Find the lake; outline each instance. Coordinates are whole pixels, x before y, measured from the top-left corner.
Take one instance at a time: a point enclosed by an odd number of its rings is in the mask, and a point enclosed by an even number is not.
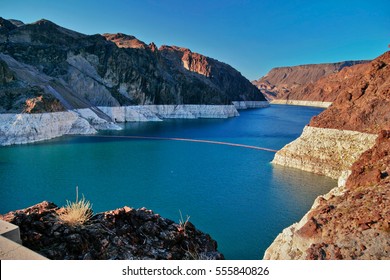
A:
[[[93,205],[93,211],[98,212],[115,209],[126,205],[134,208],[145,207],[165,217],[178,221],[181,213],[199,229],[211,235],[218,243],[218,249],[229,259],[261,259],[266,249],[284,228],[297,221],[309,210],[316,196],[327,192],[338,183],[334,180],[298,170],[271,165],[274,153],[242,147],[207,143],[165,140],[121,138],[117,136],[138,136],[208,140],[279,149],[299,136],[311,117],[320,113],[324,109],[308,107],[273,105],[267,108],[253,109],[240,111],[240,117],[225,119],[166,120],[162,122],[126,123],[122,131],[103,131],[97,136],[68,136],[40,143],[0,148],[0,213],[27,207],[45,200],[51,201],[60,206],[65,205],[67,200],[74,200],[76,186]]]

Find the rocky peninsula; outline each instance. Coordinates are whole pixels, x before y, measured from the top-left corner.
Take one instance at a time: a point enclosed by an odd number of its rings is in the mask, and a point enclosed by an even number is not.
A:
[[[390,52],[387,52],[367,64],[357,65],[335,75],[333,86],[339,87],[339,93],[332,105],[318,116],[314,117],[299,138],[286,146],[275,155],[274,163],[306,170],[339,179],[339,185],[327,194],[318,198],[308,213],[297,223],[283,230],[267,250],[264,259],[390,259],[390,212],[389,149],[390,121],[388,108],[390,104],[389,94],[390,82]],[[324,82],[325,78],[318,82],[314,87],[325,86]],[[344,77],[346,71],[352,73],[348,78]]]

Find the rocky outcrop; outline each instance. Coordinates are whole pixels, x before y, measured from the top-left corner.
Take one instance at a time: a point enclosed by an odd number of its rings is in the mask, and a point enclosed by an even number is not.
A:
[[[322,78],[332,75],[341,71],[345,68],[359,64],[366,63],[369,61],[346,61],[344,62],[304,65],[288,67],[283,67],[273,68],[268,74],[252,83],[258,87],[269,100],[277,99],[290,100],[298,100],[319,101],[332,102],[338,96],[334,91],[338,86],[333,87],[329,82],[327,87],[323,91],[319,91],[313,88],[314,84]],[[344,75],[347,75],[352,72],[347,70]]]
[[[357,160],[362,153],[373,146],[377,135],[352,131],[332,129],[328,129],[306,126],[303,131],[300,137],[294,141],[288,144],[276,153],[272,163],[290,167],[292,167],[322,175],[328,176],[334,179],[338,179],[342,172],[350,169],[351,165]]]
[[[228,65],[211,58],[193,52],[185,48],[164,46],[159,49],[153,44],[147,45],[133,36],[122,34],[86,35],[63,28],[47,20],[43,20],[30,24],[19,25],[1,18],[0,38],[0,83],[15,81],[8,86],[6,94],[13,103],[31,98],[23,89],[35,87],[40,89],[42,97],[50,96],[67,110],[103,106],[156,105],[202,104],[213,105],[230,105],[232,101],[264,101],[265,99],[258,89],[254,86],[237,71]],[[21,106],[2,106],[5,112],[21,113]]]
[[[223,259],[223,255],[217,251],[217,243],[207,234],[201,232],[189,221],[183,224],[178,224],[144,208],[138,209],[127,207],[96,214],[83,225],[75,226],[70,226],[62,222],[59,218],[59,214],[63,212],[65,208],[59,208],[51,202],[43,202],[28,208],[8,213],[0,217],[1,219],[19,226],[23,245],[50,259],[64,260],[83,260],[87,259],[102,260],[114,259],[131,260],[164,259],[172,260],[185,259]]]
[[[390,237],[389,233],[390,223],[390,211],[388,198],[390,194],[389,167],[390,163],[389,156],[390,140],[388,108],[389,104],[390,72],[390,51],[366,65],[350,67],[355,70],[340,88],[340,93],[335,102],[326,110],[310,122],[310,130],[321,132],[307,135],[307,127],[302,136],[281,150],[275,157],[275,162],[290,163],[300,168],[334,177],[339,173],[339,186],[326,195],[317,199],[312,208],[299,223],[293,225],[286,229],[278,236],[265,253],[264,259],[390,259]],[[338,172],[346,167],[344,157],[349,164],[354,162],[348,171]],[[356,132],[345,134],[347,129],[352,129]],[[375,144],[371,147],[373,138],[377,138]],[[353,134],[357,141],[349,139]],[[333,139],[328,146],[329,138]],[[360,157],[355,161],[356,155]],[[341,155],[343,160],[338,160]],[[370,147],[367,151],[363,150]]]
[[[85,119],[79,117],[79,115],[73,112],[56,112],[54,113],[30,114],[0,114],[0,146],[6,145],[30,143],[50,139],[64,135],[75,134],[92,134],[97,132]]]
[[[270,104],[275,104],[290,105],[303,106],[316,107],[323,108],[327,108],[333,103],[331,102],[315,101],[299,100],[290,100],[276,99],[272,99],[274,100],[270,101]]]
[[[390,157],[388,152],[390,148],[390,131],[382,131],[379,136],[374,146],[363,154],[353,165],[351,174],[345,184],[333,189],[328,195],[318,197],[311,209],[300,222],[285,229],[275,240],[265,253],[264,259],[372,259],[376,260],[385,259],[390,259],[390,179],[389,175]]]
[[[120,48],[128,48],[145,49],[149,47],[143,42],[139,40],[135,37],[130,35],[128,35],[121,33],[114,34],[104,33],[106,34],[102,34],[108,41],[112,41],[113,42]]]

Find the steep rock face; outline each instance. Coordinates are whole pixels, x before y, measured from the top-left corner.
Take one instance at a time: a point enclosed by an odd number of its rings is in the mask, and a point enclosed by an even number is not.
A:
[[[349,77],[345,78],[339,85],[340,89],[338,97],[330,108],[311,120],[310,125],[318,127],[354,130],[370,133],[377,133],[382,130],[390,127],[390,113],[389,109],[390,103],[390,52],[386,52],[368,64],[359,66],[355,66],[355,73]]]
[[[283,231],[265,253],[264,259],[390,259],[390,179],[389,175],[390,157],[388,152],[390,148],[390,131],[382,131],[373,147],[365,152],[352,166],[352,173],[346,182],[346,186],[341,186],[325,196],[318,198],[312,208],[299,223],[293,225]]]
[[[312,150],[317,150],[319,157],[326,157],[333,149],[329,147],[323,147],[323,143],[327,142],[334,130],[345,133],[345,129],[354,129],[358,135],[374,135],[379,134],[373,147],[362,153],[358,160],[354,162],[349,171],[342,173],[339,179],[340,187],[334,189],[328,194],[323,197],[318,198],[312,208],[299,223],[293,225],[283,231],[275,240],[267,250],[264,258],[269,259],[390,259],[390,241],[389,231],[390,225],[389,192],[390,188],[389,173],[389,156],[390,140],[388,107],[389,103],[389,73],[390,51],[366,65],[357,66],[349,68],[357,71],[345,80],[339,95],[334,103],[326,110],[318,116],[313,118],[310,124],[313,129],[323,131],[323,136],[319,138],[299,139],[295,142],[304,144],[310,141]],[[287,155],[282,161],[287,162],[292,159],[299,162],[301,166],[313,165],[310,157],[306,163],[304,155],[289,156],[290,146],[284,151],[279,152]],[[330,165],[326,162],[318,162],[318,169],[331,170],[342,165],[328,158]],[[348,158],[354,150],[345,146],[345,154]],[[344,146],[343,141],[335,139],[334,146]],[[362,144],[371,142],[363,139]],[[294,150],[304,149],[304,145]]]
[[[0,113],[11,113],[23,112],[30,113],[55,112],[64,110],[64,108],[58,99],[57,99],[50,94],[45,93],[40,87],[32,85],[26,85],[24,82],[17,78],[18,75],[11,70],[6,61],[1,58],[5,56],[0,56]]]
[[[211,77],[211,66],[209,62],[211,59],[197,53],[193,53],[190,49],[173,46],[164,46],[159,47],[159,51],[179,69],[183,67],[187,70],[193,72],[197,73],[206,77]]]
[[[337,74],[334,79],[329,76],[316,83],[325,87],[329,84],[339,88],[339,95],[333,104],[319,115],[312,118],[309,126],[315,131],[322,131],[320,135],[315,134],[307,135],[309,128],[305,129],[301,137],[278,152],[274,162],[289,166],[296,167],[337,178],[343,170],[353,163],[361,153],[370,148],[373,144],[374,137],[368,137],[363,135],[376,134],[382,129],[390,128],[390,113],[388,109],[390,105],[390,52],[387,52],[369,63],[346,68]],[[356,133],[361,144],[357,145],[357,141],[339,136],[335,137],[334,132],[338,130],[358,131],[363,133]],[[317,158],[329,158],[315,168],[318,163]],[[334,149],[341,149],[343,155],[336,153]],[[350,75],[345,76],[345,72],[353,71]],[[340,172],[332,172],[336,168]],[[356,145],[361,148],[355,150]],[[334,143],[325,146],[325,143]],[[305,148],[307,152],[301,153]],[[322,82],[328,80],[327,84]],[[345,144],[350,142],[351,146]],[[314,154],[311,158],[310,153]]]
[[[47,20],[41,20],[32,24],[19,25],[1,18],[0,37],[0,50],[1,58],[19,82],[24,83],[24,87],[39,87],[44,93],[57,99],[66,110],[102,106],[109,106],[167,104],[229,104],[233,101],[254,100],[264,100],[264,96],[237,71],[231,67],[215,60],[192,52],[187,49],[175,47],[162,47],[159,51],[154,44],[147,45],[133,36],[122,34],[86,35],[61,27]],[[17,95],[17,91],[10,90],[11,94]]]
[[[19,226],[23,245],[50,259],[70,259],[74,260],[87,259],[103,260],[112,259],[177,259],[223,259],[223,255],[217,251],[217,243],[207,234],[201,232],[190,222],[181,225],[152,212],[144,208],[138,209],[127,207],[96,214],[84,224],[79,226],[69,226],[60,220],[59,215],[65,210],[49,202],[43,202],[28,208],[8,213],[0,217],[4,220]]]
[[[332,74],[340,72],[343,69],[358,64],[365,63],[368,61],[344,61],[346,62],[317,64],[304,65],[289,67],[283,67],[273,68],[268,74],[252,83],[258,87],[269,100],[278,99],[320,101],[332,102],[337,97],[337,93],[334,93],[334,89],[338,87],[330,88],[329,87],[322,91],[316,91],[313,87],[316,82],[322,78]]]
[[[226,97],[217,93],[212,102],[214,104],[231,104],[231,101],[266,101],[263,95],[246,79],[240,73],[230,66],[211,58],[192,52],[188,49],[172,46],[163,46],[158,49],[162,56],[169,62],[167,64],[170,69],[176,69],[177,79],[181,80],[183,75],[187,77],[190,73],[192,77],[216,90],[221,90],[222,92],[226,92],[230,99],[226,99]],[[212,98],[201,92],[199,94],[205,100]],[[217,97],[220,102],[217,103]],[[186,103],[194,103],[192,102],[183,102]]]

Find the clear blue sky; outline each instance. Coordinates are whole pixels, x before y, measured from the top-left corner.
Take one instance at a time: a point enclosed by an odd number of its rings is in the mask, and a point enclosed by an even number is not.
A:
[[[65,27],[87,34],[120,32],[133,35],[147,43],[154,42],[159,46],[164,44],[182,46],[232,65],[251,81],[264,75],[273,67],[315,63],[362,59],[372,59],[388,50],[390,42],[390,0],[354,0],[350,1],[336,0],[283,1],[279,0],[200,0],[196,1],[174,0],[113,0],[109,1],[97,0],[65,0],[61,1],[47,0],[0,0],[0,17],[19,19],[26,23],[30,23],[45,18]]]

